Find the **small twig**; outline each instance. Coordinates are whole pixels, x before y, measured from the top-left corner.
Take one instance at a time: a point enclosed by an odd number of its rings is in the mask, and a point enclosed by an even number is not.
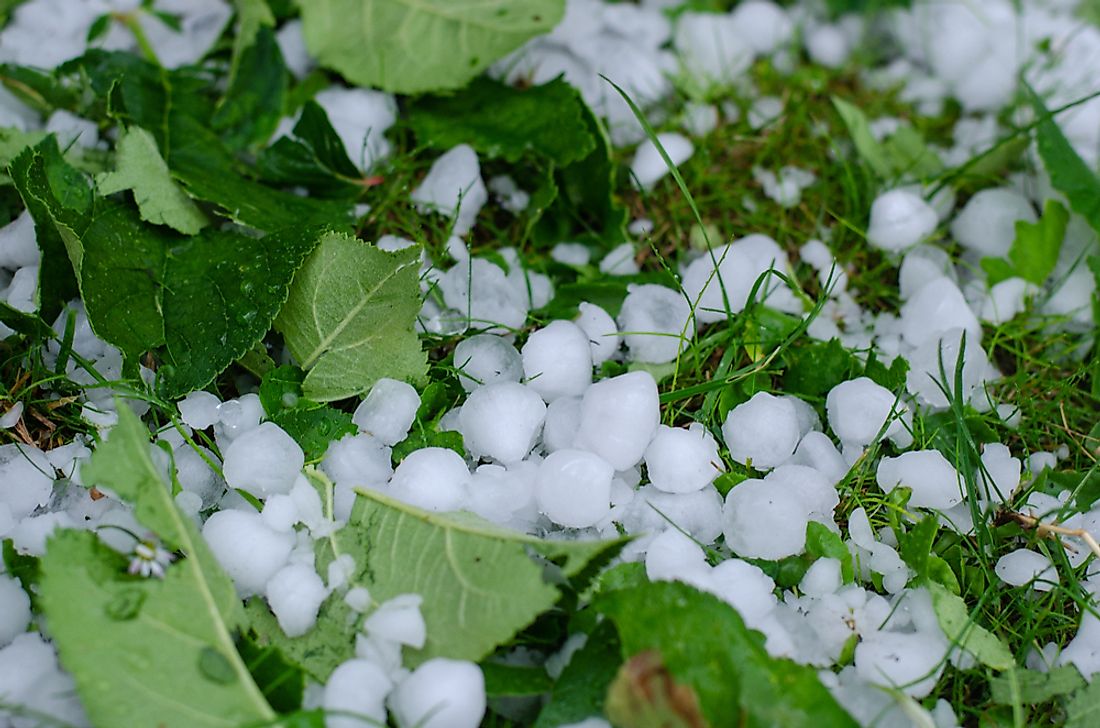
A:
[[[1100,545],[1090,532],[1084,529],[1072,529],[1057,525],[1057,523],[1045,523],[1035,516],[1017,512],[1006,512],[1006,516],[1025,528],[1034,529],[1040,538],[1054,538],[1065,549],[1074,550],[1062,542],[1058,536],[1069,536],[1078,538],[1086,543],[1095,556],[1100,557]]]

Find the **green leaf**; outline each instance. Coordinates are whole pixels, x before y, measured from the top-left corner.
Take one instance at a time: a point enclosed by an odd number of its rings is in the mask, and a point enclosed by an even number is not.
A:
[[[47,136],[47,132],[35,131],[28,132],[13,128],[0,128],[0,168],[5,169],[24,149],[37,145]]]
[[[474,3],[455,3],[449,0],[316,0],[300,4],[306,46],[322,65],[337,71],[354,84],[378,87],[393,92],[412,93],[461,87],[498,59],[536,35],[550,31],[563,17],[564,0],[484,0]]]
[[[126,406],[119,405],[119,422],[82,470],[86,484],[109,487],[122,498],[133,503],[138,520],[157,535],[168,549],[181,552],[176,563],[169,566],[163,579],[132,577],[126,573],[127,559],[101,543],[92,532],[63,531],[51,539],[42,562],[41,603],[64,667],[73,674],[83,704],[94,725],[149,727],[231,727],[246,723],[272,720],[275,716],[236,650],[232,634],[241,621],[241,607],[233,584],[221,569],[191,520],[176,507],[170,491],[150,458],[148,430]]]
[[[303,105],[300,118],[294,126],[292,136],[282,136],[261,153],[258,162],[259,169],[266,179],[273,182],[302,185],[317,194],[334,196],[343,195],[358,195],[362,190],[362,175],[349,158],[342,141],[331,125],[325,111],[311,99]]]
[[[1073,211],[1083,216],[1093,229],[1100,232],[1100,178],[1078,154],[1066,138],[1056,122],[1039,97],[1031,90],[1031,102],[1039,118],[1036,134],[1038,151],[1050,176],[1053,187],[1066,197]]]
[[[331,443],[347,435],[357,433],[358,429],[353,422],[351,414],[331,407],[314,403],[274,414],[269,419],[289,434],[302,448],[308,462],[314,462],[322,458]]]
[[[1007,670],[1001,674],[990,678],[990,685],[993,702],[1002,705],[1033,705],[1047,702],[1054,698],[1071,693],[1085,686],[1085,681],[1074,665],[1063,665],[1047,672],[1018,668]]]
[[[353,554],[357,566],[350,584],[365,587],[376,604],[402,594],[415,593],[424,597],[421,609],[427,628],[427,642],[422,650],[405,649],[405,665],[416,665],[437,656],[479,661],[556,603],[562,594],[534,554],[557,565],[558,579],[568,579],[578,587],[592,569],[602,566],[619,551],[625,540],[550,542],[498,527],[467,513],[440,514],[427,512],[372,491],[360,491],[348,524],[326,541],[318,541],[317,562],[322,572],[338,554]],[[324,681],[334,668],[352,653],[357,625],[341,594],[334,594],[322,605],[315,629],[300,638],[286,638],[262,604],[249,604],[253,628],[268,641],[278,645],[316,679]],[[326,508],[331,508],[332,486],[323,475],[306,470],[322,492]]]
[[[489,661],[479,664],[484,676],[486,693],[490,697],[513,697],[539,695],[551,689],[553,682],[544,668],[505,664]]]
[[[366,391],[380,378],[419,380],[426,373],[426,358],[413,327],[420,305],[418,270],[421,250],[416,246],[389,254],[346,234],[327,233],[294,279],[287,302],[275,323],[292,354],[307,373],[303,386],[305,395],[320,402],[350,397]]]
[[[931,594],[933,607],[938,620],[948,639],[972,655],[981,663],[995,670],[1008,670],[1015,666],[1015,660],[1010,650],[999,638],[973,621],[964,600],[936,582],[929,582],[928,587]]]
[[[868,119],[861,109],[838,97],[833,96],[832,101],[846,127],[859,155],[875,174],[884,178],[890,177],[893,171],[893,167],[882,146],[871,133]]]
[[[540,712],[533,728],[554,728],[558,726],[580,722],[590,717],[602,715],[608,686],[614,678],[622,661],[621,648],[613,625],[605,621],[594,629],[584,646],[576,652],[554,685],[549,700]]]
[[[230,232],[210,230],[181,242],[169,250],[163,303],[166,347],[165,366],[160,369],[159,385],[166,396],[176,397],[205,386],[234,361],[246,354],[267,332],[286,299],[294,275],[317,244],[323,231],[316,228],[299,228],[269,235],[259,239]]]
[[[561,78],[522,90],[485,77],[474,81],[459,94],[448,96],[424,97],[414,103],[409,110],[409,123],[420,145],[446,149],[466,142],[482,154],[514,163],[529,155],[536,155],[561,166],[580,160],[595,150],[596,142],[583,116],[583,102],[578,92]]]
[[[807,525],[806,538],[806,554],[814,558],[826,557],[837,559],[841,565],[841,572],[844,583],[853,583],[855,578],[854,566],[851,553],[838,535],[822,524],[811,520]]]
[[[827,342],[813,342],[806,346],[789,347],[784,354],[786,366],[781,382],[781,387],[785,393],[815,397],[823,397],[836,385],[853,377],[859,366],[859,361],[835,338]]]
[[[41,572],[41,558],[18,552],[10,538],[0,541],[0,554],[2,554],[2,562],[5,572],[19,581],[22,588],[31,600],[32,604],[37,603],[37,595]]]
[[[857,725],[837,703],[819,681],[813,668],[768,656],[762,635],[747,628],[733,608],[715,597],[678,582],[661,582],[601,595],[593,605],[615,623],[622,643],[624,658],[655,650],[675,680],[693,689],[705,717],[712,726],[853,726]]]
[[[228,88],[216,107],[212,120],[213,128],[219,132],[227,145],[233,149],[243,149],[266,142],[275,130],[282,115],[289,84],[288,73],[271,24],[263,23],[255,28],[252,40],[242,50],[235,46]]]
[[[1018,275],[1016,268],[1004,258],[984,257],[980,261],[980,266],[985,273],[989,284],[991,286]],[[1021,224],[1022,220],[1016,223]]]
[[[0,301],[0,322],[12,329],[17,333],[27,336],[42,337],[49,337],[52,333],[52,328],[37,315],[24,312],[14,308],[7,303]]]
[[[1055,200],[1047,200],[1040,220],[1034,224],[1019,220],[1015,224],[1016,236],[1009,253],[1009,258],[1019,276],[1037,285],[1042,285],[1055,267],[1064,238],[1067,224],[1069,220],[1069,213],[1063,205]]]
[[[867,377],[884,388],[896,392],[905,387],[906,383],[906,376],[909,368],[908,361],[903,357],[899,356],[894,358],[889,367],[885,366],[877,357],[873,350],[868,356],[862,375]]]
[[[1066,706],[1066,715],[1065,728],[1092,728],[1100,718],[1100,681],[1094,681],[1087,686],[1072,695]]]
[[[139,127],[130,127],[123,132],[116,146],[116,170],[98,175],[96,182],[100,194],[107,195],[126,190],[132,190],[143,220],[155,224],[168,226],[184,234],[193,235],[208,223],[206,217],[172,179],[168,167],[161,157],[154,138],[150,133]]]
[[[927,179],[937,176],[943,169],[943,165],[938,156],[927,145],[917,130],[908,125],[902,125],[883,141],[882,150],[892,170],[895,174],[918,179]]]
[[[271,707],[281,714],[295,711],[301,708],[303,693],[305,685],[304,673],[295,665],[287,661],[280,651],[272,646],[261,647],[245,636],[237,640],[238,651],[254,680]]]

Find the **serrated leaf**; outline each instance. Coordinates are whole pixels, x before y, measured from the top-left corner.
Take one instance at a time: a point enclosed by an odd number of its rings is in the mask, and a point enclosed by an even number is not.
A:
[[[116,146],[116,170],[98,175],[96,182],[99,191],[103,196],[131,189],[143,220],[154,224],[165,225],[185,234],[194,235],[208,223],[206,217],[172,179],[168,167],[161,157],[154,138],[150,133],[140,127],[132,126],[123,132]]]
[[[358,429],[353,422],[351,414],[325,405],[315,404],[311,406],[302,406],[276,413],[268,419],[278,425],[301,446],[308,462],[315,462],[322,457],[333,442],[351,434],[356,434]]]
[[[1036,133],[1037,147],[1055,189],[1064,194],[1073,211],[1083,216],[1093,229],[1100,233],[1100,178],[1077,153],[1035,91],[1030,91],[1032,105],[1039,118]]]
[[[0,168],[5,169],[24,149],[37,145],[47,136],[47,132],[37,131],[24,131],[13,128],[0,128]]]
[[[181,242],[169,251],[165,276],[164,311],[166,349],[165,366],[161,368],[158,383],[166,397],[176,397],[205,386],[234,361],[241,357],[263,338],[286,300],[293,277],[307,256],[317,244],[323,230],[315,228],[298,228],[256,238],[225,231],[210,230]]]
[[[416,246],[389,254],[346,234],[327,233],[294,279],[287,302],[275,323],[292,354],[307,374],[303,384],[304,395],[318,401],[329,401],[358,395],[368,390],[380,377],[417,381],[426,373],[427,361],[413,327],[420,305],[418,270],[421,250]]]
[[[1044,703],[1054,698],[1071,693],[1085,686],[1085,681],[1074,665],[1064,665],[1052,669],[1048,672],[1018,668],[1011,669],[990,678],[992,701],[1001,705],[1032,705]]]
[[[353,83],[401,93],[413,93],[461,87],[498,59],[533,37],[549,31],[563,18],[564,0],[482,0],[472,3],[456,3],[450,0],[315,0],[300,5],[305,43],[320,64],[337,71]]]
[[[1092,728],[1100,718],[1100,681],[1095,681],[1073,694],[1066,705],[1066,715],[1065,728]]]
[[[888,178],[893,170],[891,163],[881,145],[871,133],[869,121],[861,109],[842,99],[834,96],[832,102],[846,127],[859,155],[878,177]]]
[[[421,145],[447,149],[463,143],[469,144],[481,154],[515,163],[528,155],[540,156],[561,167],[582,159],[595,149],[596,143],[585,122],[582,110],[584,103],[578,92],[561,78],[522,90],[484,77],[474,81],[459,94],[448,96],[424,97],[414,103],[408,111],[409,124]]]
[[[344,144],[333,128],[323,108],[311,99],[304,104],[291,136],[282,136],[262,152],[258,160],[259,169],[266,179],[274,182],[301,185],[318,194],[329,195],[356,195],[362,191],[362,175],[349,158]]]
[[[929,582],[927,586],[931,594],[933,607],[940,625],[948,639],[972,655],[981,663],[995,670],[1008,670],[1015,666],[1015,660],[1010,650],[999,638],[972,620],[965,601],[936,582]]]
[[[601,595],[593,605],[615,623],[626,658],[649,650],[656,651],[676,682],[690,687],[698,698],[703,714],[711,726],[853,726],[857,725],[824,688],[812,668],[767,655],[762,634],[749,630],[732,607],[715,597],[678,582],[659,582]]]
[[[127,558],[108,548],[91,532],[64,530],[50,540],[42,564],[41,603],[63,664],[73,675],[83,704],[94,724],[132,727],[229,728],[245,723],[272,720],[275,716],[237,652],[231,634],[241,621],[240,603],[231,580],[223,572],[190,519],[178,509],[150,457],[148,430],[126,406],[120,404],[118,423],[81,471],[86,484],[108,487],[135,506],[136,518],[168,547],[181,553],[176,563],[169,566],[163,579],[145,579],[126,575]]]
[[[360,491],[347,526],[317,545],[317,563],[322,572],[338,553],[354,557],[356,569],[349,583],[366,588],[376,604],[402,594],[414,593],[423,596],[421,609],[427,628],[427,642],[422,650],[404,649],[405,664],[413,666],[437,656],[480,661],[557,602],[562,592],[546,577],[545,566],[533,554],[557,565],[561,577],[580,585],[590,568],[603,565],[619,551],[625,540],[549,542],[499,527],[468,513],[432,514],[373,491]],[[300,638],[286,638],[262,603],[248,605],[253,628],[266,641],[277,645],[319,681],[324,681],[333,669],[353,652],[357,622],[340,594],[334,594],[322,605],[315,629]],[[307,470],[308,477],[323,491],[327,509],[332,507],[332,486],[323,475]]]
[[[806,539],[806,553],[810,556],[817,558],[822,557],[837,559],[841,565],[841,573],[844,583],[853,583],[855,578],[854,566],[851,553],[838,535],[822,524],[816,521],[811,521],[807,524]]]
[[[783,391],[787,393],[815,397],[823,397],[836,385],[853,377],[859,366],[858,360],[842,345],[838,339],[834,338],[827,342],[814,342],[804,346],[790,347],[784,354],[786,366],[781,382]]]

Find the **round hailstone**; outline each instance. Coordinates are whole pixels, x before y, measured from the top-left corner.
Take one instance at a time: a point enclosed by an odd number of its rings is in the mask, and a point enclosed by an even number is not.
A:
[[[801,553],[805,546],[806,527],[809,521],[809,509],[802,499],[800,492],[783,484],[751,479],[737,484],[727,495],[723,510],[723,531],[727,545],[741,557],[775,560]]]
[[[13,270],[21,268],[39,265],[41,254],[36,241],[35,224],[29,210],[24,210],[14,221],[0,228],[0,267],[8,268]]]
[[[32,617],[30,602],[29,598],[17,580],[4,574],[0,574],[0,648],[7,646],[20,634],[26,631]]]
[[[757,566],[736,558],[730,558],[717,565],[711,570],[706,585],[702,588],[727,602],[739,612],[743,620],[750,625],[758,624],[777,605],[777,599],[774,594],[775,586],[774,581]]]
[[[502,382],[519,382],[524,374],[522,357],[512,344],[499,336],[492,334],[479,334],[465,339],[456,346],[454,353],[454,365],[458,371],[459,380],[466,392],[473,392],[477,387]]]
[[[945,510],[963,502],[964,494],[961,477],[938,450],[916,450],[903,453],[897,457],[882,457],[876,475],[877,484],[887,494],[898,486],[909,487],[912,492],[908,505],[912,507]]]
[[[548,405],[545,422],[542,433],[542,446],[547,453],[562,449],[571,448],[580,424],[582,397],[561,397]]]
[[[738,33],[753,50],[756,55],[767,55],[789,42],[794,31],[794,23],[785,10],[769,0],[747,0],[737,4],[731,15]]]
[[[304,465],[304,453],[295,440],[277,425],[271,422],[264,422],[238,436],[226,449],[222,468],[224,477],[229,487],[243,490],[259,498],[265,498],[270,495],[289,492]]]
[[[463,437],[466,449],[473,455],[479,457],[490,457],[504,463],[512,463],[524,459],[533,447],[546,416],[547,407],[540,396],[530,387],[513,381],[479,387],[470,394],[459,413],[459,430]]]
[[[328,713],[324,720],[325,728],[364,728],[367,724],[365,720],[373,721],[373,725],[386,725],[387,715],[385,701],[393,687],[393,683],[380,666],[366,659],[352,659],[341,664],[332,672],[324,689],[321,706]]]
[[[493,331],[505,331],[522,327],[526,319],[528,308],[526,285],[521,291],[509,278],[501,267],[484,259],[474,258],[458,264],[451,268],[437,280],[437,285],[447,306],[455,312],[454,319],[464,327],[467,322],[475,328],[488,328]]]
[[[669,493],[686,493],[700,490],[710,484],[724,469],[719,455],[717,442],[701,424],[695,422],[687,429],[660,426],[645,452],[645,461],[650,481],[656,488]]]
[[[201,508],[211,507],[225,490],[225,483],[215,472],[210,463],[216,463],[218,458],[209,450],[199,445],[182,444],[174,449],[173,456],[178,481],[182,490],[196,495],[200,500]]]
[[[523,368],[529,386],[547,402],[551,402],[560,397],[582,395],[592,382],[592,357],[588,337],[582,329],[572,322],[557,320],[531,334],[522,349]]]
[[[596,453],[618,471],[627,470],[640,462],[659,425],[660,417],[657,383],[648,372],[635,371],[598,382],[587,389],[581,402],[580,419],[573,442],[574,446]]]
[[[284,633],[289,637],[297,637],[305,634],[314,626],[320,606],[327,596],[325,586],[320,577],[311,566],[300,564],[293,564],[280,569],[266,584],[266,598]]]
[[[204,524],[202,533],[217,561],[234,581],[240,594],[245,597],[263,592],[267,583],[286,563],[295,544],[294,533],[274,531],[265,524],[260,514],[254,511],[223,510],[215,513]]]
[[[461,509],[466,497],[465,487],[471,477],[465,461],[453,450],[437,447],[429,447],[417,450],[408,455],[396,468],[390,481],[392,495],[406,502],[429,511],[443,512]]]
[[[696,332],[690,305],[681,293],[657,284],[632,285],[620,309],[619,324],[632,361],[657,364],[671,362],[687,347]]]
[[[182,421],[190,427],[196,430],[204,430],[215,424],[219,419],[218,408],[221,403],[220,399],[212,393],[199,390],[188,394],[178,405]]]
[[[908,408],[890,391],[865,376],[837,384],[826,396],[826,408],[830,427],[841,441],[860,447],[864,447],[875,441],[880,435],[887,438],[897,436],[905,429],[901,416]]]
[[[386,445],[393,445],[405,439],[414,420],[421,401],[415,389],[407,383],[382,377],[373,385],[369,394],[353,413],[353,423],[362,431],[373,435]]]
[[[1014,190],[1006,188],[992,188],[979,191],[968,201],[951,225],[951,233],[962,246],[982,256],[1002,258],[1006,256],[1016,236],[1015,225],[1017,221],[1032,223],[1037,222],[1036,212],[1027,198]]]
[[[845,476],[849,469],[848,464],[828,436],[820,432],[810,432],[802,437],[789,463],[810,466],[820,473],[833,485],[839,483]]]
[[[646,574],[650,581],[680,581],[691,584],[702,584],[707,581],[711,568],[706,560],[706,555],[700,546],[676,528],[670,527],[652,540],[648,548],[645,559]]]
[[[968,403],[973,395],[994,372],[987,355],[977,338],[969,331],[961,329],[952,329],[923,343],[908,355],[909,368],[906,375],[906,385],[908,392],[925,404],[944,409],[950,404],[941,386],[953,395]],[[963,358],[962,375],[962,391],[955,392],[955,374],[960,354]]]
[[[934,208],[913,192],[905,189],[895,189],[879,195],[872,204],[867,239],[868,243],[877,248],[891,252],[899,252],[915,245],[934,231],[939,221]]]
[[[849,37],[839,25],[831,24],[815,24],[805,31],[804,41],[808,55],[813,62],[825,67],[835,69],[839,68],[847,62],[852,50],[852,42]]]
[[[637,490],[620,519],[627,531],[632,534],[656,533],[668,528],[670,521],[701,544],[710,545],[721,535],[723,527],[722,514],[722,497],[714,486],[710,486],[698,491],[681,494],[666,493],[657,489],[652,485],[645,485]]]
[[[983,446],[981,458],[981,467],[976,470],[975,477],[982,490],[981,494],[984,499],[1000,504],[1005,502],[1020,486],[1022,471],[1022,463],[1019,459],[1012,457],[1008,447],[1000,443],[988,443]]]
[[[689,76],[705,87],[712,85],[726,86],[734,82],[751,66],[753,58],[753,47],[741,35],[738,24],[734,17],[728,14],[706,13],[689,11],[678,16],[673,41],[673,45]]]
[[[646,139],[638,147],[631,165],[631,173],[642,189],[650,189],[670,172],[669,167],[653,140]],[[665,132],[657,135],[657,142],[667,155],[673,167],[677,167],[692,156],[694,149],[692,142],[682,135],[674,132]]]
[[[486,710],[486,697],[483,674],[479,667],[471,662],[441,658],[434,658],[422,664],[395,689],[389,701],[398,725],[411,728],[478,728]]]
[[[739,405],[729,412],[722,427],[723,438],[734,461],[761,470],[773,468],[787,460],[794,452],[800,438],[800,424],[795,406],[789,400],[758,391],[750,400]]]
[[[919,698],[928,695],[934,687],[942,671],[947,647],[942,636],[927,632],[902,633],[879,631],[865,634],[855,650],[855,669],[862,679],[874,684],[897,688],[909,696]]]
[[[576,324],[584,331],[589,340],[593,363],[597,367],[612,357],[618,350],[622,340],[614,319],[602,308],[594,304],[583,302],[578,305],[580,313],[576,320]]]
[[[424,646],[426,639],[426,625],[421,612],[422,597],[417,594],[403,594],[392,598],[383,603],[364,620],[363,630],[371,636],[419,649]]]
[[[339,440],[331,443],[320,465],[321,470],[337,485],[360,486],[380,488],[389,480],[393,472],[390,448],[384,445],[374,436],[367,434],[345,435]]]
[[[52,476],[53,470],[46,455],[36,447],[22,444],[0,445],[0,505],[6,505],[10,512],[11,519],[18,521],[26,517],[37,508],[48,503],[53,490],[54,480]]]
[[[982,334],[980,323],[955,282],[946,277],[939,277],[927,283],[903,305],[900,314],[901,335],[906,342],[916,348],[929,341],[933,341],[951,329],[960,328],[966,330],[974,343],[980,342]]]
[[[1047,556],[1041,553],[1022,548],[1004,555],[997,562],[995,566],[995,572],[1001,580],[1013,586],[1020,586],[1031,584],[1036,591],[1046,592],[1052,590],[1059,582],[1058,573]]]
[[[454,218],[453,231],[454,235],[463,236],[472,229],[478,213],[488,199],[488,192],[481,177],[478,157],[473,148],[465,144],[459,144],[434,161],[428,173],[418,187],[412,192],[411,199],[421,211],[438,213]]]
[[[594,525],[607,515],[610,509],[611,482],[614,476],[614,468],[598,455],[583,450],[566,450],[555,451],[540,463],[534,490],[540,511],[557,524],[568,527],[582,528]]]
[[[921,244],[909,250],[903,258],[898,272],[900,298],[905,301],[912,297],[926,284],[940,277],[948,277],[953,279],[956,274],[949,254],[942,248],[929,244]]]
[[[827,523],[833,523],[833,511],[839,503],[839,497],[837,491],[825,476],[811,467],[793,464],[784,464],[769,473],[763,480],[775,487],[783,487],[799,493],[802,504],[809,513],[811,519]]]

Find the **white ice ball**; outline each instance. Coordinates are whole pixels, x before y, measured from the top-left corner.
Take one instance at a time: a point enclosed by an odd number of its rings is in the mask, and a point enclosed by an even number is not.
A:
[[[562,320],[557,320],[531,334],[522,349],[523,368],[530,387],[549,403],[562,396],[575,396],[583,394],[592,381],[592,356],[588,338],[584,331],[574,323]]]
[[[466,497],[465,487],[470,478],[470,472],[463,458],[452,450],[438,447],[427,447],[410,453],[396,468],[390,482],[392,495],[408,503],[426,510],[441,512],[461,509]]]
[[[393,445],[405,439],[414,420],[421,401],[415,389],[407,383],[382,377],[373,385],[368,395],[356,409],[353,415],[353,423],[362,431],[373,435],[386,445]]]
[[[402,728],[478,728],[486,710],[486,698],[484,677],[480,668],[471,662],[441,658],[434,658],[422,664],[398,686],[391,696],[390,704],[398,724]]]
[[[222,471],[229,487],[243,490],[259,498],[264,498],[272,494],[289,492],[304,465],[304,454],[298,443],[280,427],[272,422],[264,422],[238,436],[225,451]]]
[[[628,469],[640,462],[658,427],[660,415],[657,383],[648,372],[636,371],[601,381],[588,388],[581,402],[580,420],[574,440],[574,446],[596,453],[619,471]]]
[[[532,388],[516,382],[504,382],[478,388],[469,395],[459,414],[459,427],[467,450],[473,455],[479,457],[490,457],[504,463],[517,462],[527,456],[534,444],[546,417],[547,407],[540,396]]]
[[[554,522],[567,527],[580,528],[591,526],[607,515],[610,508],[611,483],[614,476],[614,468],[598,455],[583,450],[566,450],[553,452],[540,464],[536,480],[536,497],[540,511]]]

